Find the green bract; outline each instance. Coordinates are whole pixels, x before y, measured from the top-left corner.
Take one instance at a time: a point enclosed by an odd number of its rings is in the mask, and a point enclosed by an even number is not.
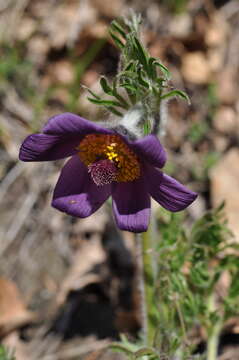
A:
[[[123,113],[139,103],[142,105],[144,118],[143,130],[145,135],[151,133],[154,127],[160,130],[160,123],[155,127],[155,122],[160,122],[160,117],[159,115],[161,102],[176,97],[189,101],[188,97],[182,90],[172,90],[169,82],[171,75],[167,67],[160,62],[160,60],[150,56],[150,55],[139,38],[139,27],[141,23],[141,17],[132,13],[130,20],[121,19],[118,21],[114,20],[111,25],[110,32],[113,41],[121,52],[119,72],[111,85],[104,77],[101,78],[100,83],[103,92],[111,98],[101,99],[99,96],[88,89],[91,96],[87,98],[92,103],[103,106],[115,115],[122,117]]]

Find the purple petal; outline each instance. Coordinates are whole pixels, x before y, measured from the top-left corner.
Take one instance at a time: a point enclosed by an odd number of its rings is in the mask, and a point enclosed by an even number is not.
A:
[[[71,156],[77,153],[76,147],[77,147],[84,136],[91,133],[112,133],[112,131],[101,127],[96,124],[71,113],[65,113],[60,115],[55,116],[50,119],[43,129],[43,134],[34,134],[27,137],[21,147],[19,157],[21,161],[42,161],[55,160]]]
[[[54,191],[52,205],[54,207],[61,211],[65,212],[70,215],[82,218],[89,216],[97,210],[108,198],[111,192],[111,185],[97,186],[91,179],[87,167],[82,163],[77,155],[75,155],[66,163],[62,170]]]
[[[142,178],[136,180],[131,182],[114,184],[114,187],[112,192],[113,204],[113,209],[116,222],[117,226],[121,229],[133,232],[143,232],[147,230],[150,219],[150,198],[147,191],[146,187]]]
[[[76,137],[69,137],[53,135],[41,134],[32,134],[26,138],[21,146],[19,154],[19,159],[23,161],[45,161],[56,160],[64,158],[75,154],[78,150],[75,148],[79,145],[81,138],[80,136]]]
[[[167,175],[156,169],[148,167],[146,173],[148,184],[149,192],[152,197],[160,204],[165,208],[170,211],[174,212],[182,210],[189,206],[196,198],[197,194],[187,188],[171,177]]]
[[[134,142],[131,142],[131,146],[137,154],[143,158],[148,162],[156,167],[161,168],[163,167],[166,161],[166,155],[165,151],[158,138],[154,135],[148,135]]]
[[[43,133],[47,134],[56,135],[84,135],[92,133],[112,133],[112,131],[104,128],[100,126],[93,122],[87,120],[77,115],[70,113],[62,113],[64,114],[57,115],[49,119],[47,123],[43,129]]]

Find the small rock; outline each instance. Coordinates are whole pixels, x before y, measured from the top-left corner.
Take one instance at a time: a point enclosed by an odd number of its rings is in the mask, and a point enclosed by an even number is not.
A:
[[[69,104],[70,99],[70,95],[68,90],[64,88],[58,88],[54,91],[54,95],[50,97],[52,98],[51,99],[55,100],[65,105]]]
[[[28,43],[28,56],[31,61],[36,64],[42,64],[45,60],[50,46],[48,41],[45,37],[37,35],[31,38]]]
[[[236,131],[237,137],[239,140],[239,101],[237,101],[236,105],[235,103],[236,117]]]
[[[216,113],[213,119],[213,124],[216,130],[217,130],[222,133],[227,134],[234,133],[232,132],[236,131],[237,125],[236,113],[235,112],[231,107],[227,106],[223,106],[219,108],[219,109]]]
[[[66,85],[70,85],[74,80],[74,70],[73,66],[69,61],[65,60],[60,60],[62,61],[58,61],[51,66],[50,68],[50,72],[56,81],[62,84]]]
[[[28,40],[34,32],[35,30],[36,32],[36,21],[30,18],[23,18],[20,25],[18,29],[18,31],[16,35],[19,40],[24,41]]]
[[[206,57],[202,52],[195,52],[191,53],[187,53],[183,58],[182,65],[182,73],[186,81],[191,82],[198,85],[207,84],[210,80],[211,73],[207,58]]]
[[[213,144],[215,148],[215,150],[221,153],[223,153],[226,149],[228,145],[229,141],[228,137],[222,135],[218,135],[214,134],[213,139],[212,137]]]
[[[212,201],[213,206],[218,206],[224,200],[226,204],[226,214],[228,221],[229,226],[235,236],[239,240],[239,223],[238,219],[239,209],[239,166],[238,168],[239,160],[239,148],[232,148],[226,155],[222,157],[220,161],[211,169],[210,173]]]
[[[222,68],[224,63],[225,56],[226,50],[224,47],[219,47],[221,48],[215,48],[209,49],[207,54],[208,58],[208,64],[212,72],[216,72],[221,71]]]
[[[56,49],[60,49],[66,45],[72,45],[79,38],[79,34],[85,26],[94,26],[96,21],[97,13],[96,9],[92,6],[90,1],[71,1],[69,2],[57,2],[54,7],[55,8],[50,11],[54,11],[54,16],[49,12],[49,16],[45,17],[44,21],[42,25],[42,30],[47,36],[47,38],[51,46]]]
[[[237,79],[237,75],[236,71],[232,68],[225,68],[225,69],[220,72],[219,71],[217,82],[218,83],[217,90],[218,97],[221,102],[228,105],[234,104],[234,102],[238,100],[238,94],[239,88],[238,83],[234,80]]]
[[[189,14],[185,13],[181,14],[180,14],[173,17],[169,25],[169,30],[172,35],[178,38],[182,38],[188,36],[191,30],[192,26],[192,18]]]
[[[123,2],[119,1],[105,0],[104,1],[100,0],[92,0],[93,7],[102,15],[111,18],[113,18],[119,15],[122,11]]]
[[[27,310],[20,293],[15,283],[8,279],[0,277],[0,290],[1,288],[0,297],[0,336],[11,331],[29,323],[31,323],[35,319],[35,315],[31,312]]]
[[[82,77],[81,81],[85,86],[90,87],[98,81],[99,77],[99,73],[94,69],[90,69],[86,71],[85,72]]]
[[[96,39],[100,39],[107,38],[108,34],[108,27],[106,23],[105,22],[97,21],[94,26],[93,26],[86,27],[87,34],[94,38]]]
[[[216,15],[208,28],[205,36],[205,40],[206,44],[210,47],[221,46],[225,42],[228,31],[227,25],[225,20],[221,17],[217,16]]]

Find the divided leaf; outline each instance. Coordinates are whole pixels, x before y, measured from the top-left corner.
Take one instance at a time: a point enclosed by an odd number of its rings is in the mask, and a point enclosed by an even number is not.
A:
[[[111,24],[111,28],[117,32],[124,38],[126,39],[127,37],[126,33],[122,26],[115,20],[113,20]]]
[[[184,92],[180,90],[173,90],[161,96],[161,100],[175,97],[179,97],[185,100],[190,104],[190,100],[187,94]]]

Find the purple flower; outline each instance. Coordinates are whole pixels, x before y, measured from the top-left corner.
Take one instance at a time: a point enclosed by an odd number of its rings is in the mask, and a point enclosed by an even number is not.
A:
[[[147,230],[150,218],[150,195],[165,208],[173,212],[183,210],[195,200],[197,195],[169,176],[158,170],[165,165],[166,157],[164,149],[155,135],[149,135],[137,140],[132,141],[110,129],[105,128],[71,113],[65,113],[51,118],[45,126],[40,134],[33,134],[27,137],[21,146],[19,158],[24,161],[47,161],[60,159],[71,156],[63,168],[55,188],[53,196],[52,206],[71,215],[82,218],[89,216],[98,210],[111,194],[113,202],[113,210],[116,222],[120,229],[135,232],[142,232]]]

